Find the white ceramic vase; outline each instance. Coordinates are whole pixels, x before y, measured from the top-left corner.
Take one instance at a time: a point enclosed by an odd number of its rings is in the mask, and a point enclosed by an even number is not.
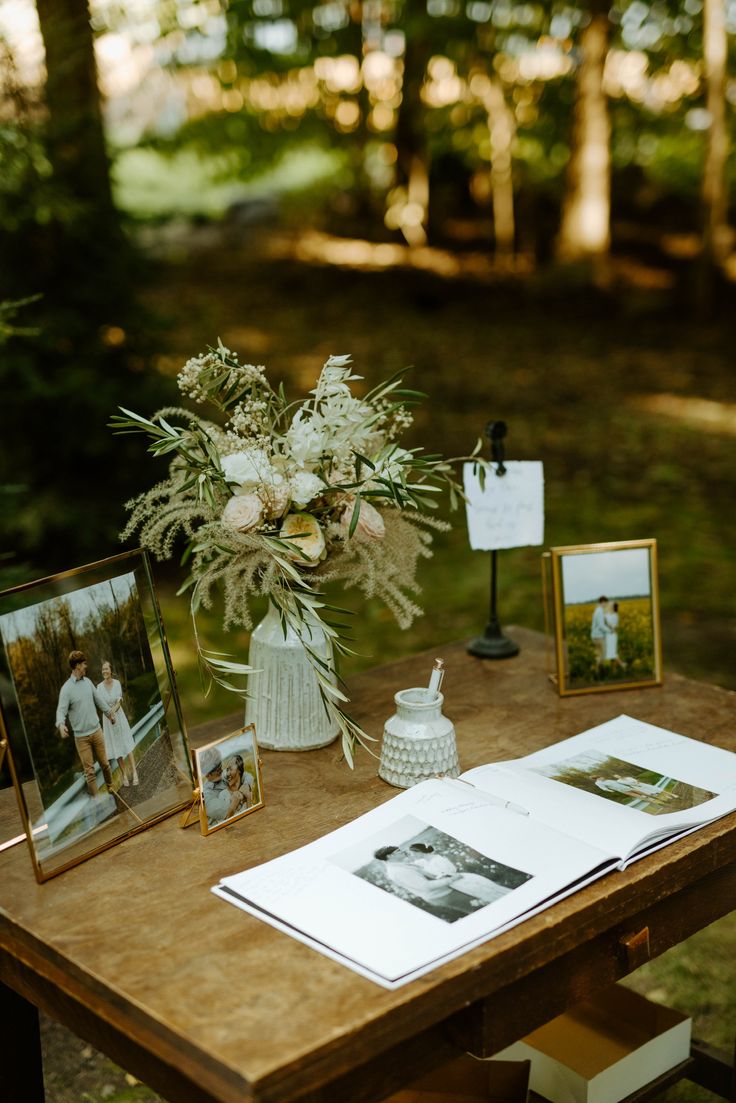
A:
[[[318,681],[301,641],[292,628],[287,627],[285,637],[278,611],[271,605],[266,615],[252,632],[248,662],[257,672],[249,675],[244,724],[255,724],[257,744],[264,749],[295,751],[310,750],[329,745],[338,735],[339,727],[327,714],[320,695]],[[331,644],[320,627],[308,624],[310,648],[324,658],[331,657]]]
[[[411,688],[395,693],[396,713],[385,723],[378,774],[382,779],[397,787],[408,788],[426,779],[440,775],[455,777],[460,773],[454,725],[442,712],[443,694],[423,688]]]

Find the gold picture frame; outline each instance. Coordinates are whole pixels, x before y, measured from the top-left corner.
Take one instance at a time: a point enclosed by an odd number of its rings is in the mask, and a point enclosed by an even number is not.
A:
[[[200,827],[203,835],[208,835],[239,820],[264,806],[261,762],[258,751],[255,725],[249,725],[194,750]]]
[[[0,592],[0,746],[3,742],[37,881],[42,883],[191,804],[194,785],[190,756],[168,648],[147,553],[135,550]]]
[[[553,631],[556,673],[550,676],[561,696],[654,686],[662,684],[662,664],[656,539],[642,539],[629,541],[555,547],[543,556],[545,618]]]

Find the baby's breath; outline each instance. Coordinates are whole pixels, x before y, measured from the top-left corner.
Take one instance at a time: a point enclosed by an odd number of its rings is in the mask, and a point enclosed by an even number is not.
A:
[[[262,399],[250,397],[239,403],[234,409],[230,417],[228,429],[236,436],[266,439],[270,436],[270,428],[268,418],[269,404]]]

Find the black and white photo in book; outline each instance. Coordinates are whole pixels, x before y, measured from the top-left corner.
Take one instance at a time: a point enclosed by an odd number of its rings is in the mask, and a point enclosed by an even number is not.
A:
[[[42,882],[184,806],[192,798],[193,780],[182,719],[147,556],[138,550],[0,593],[0,636],[2,640],[0,691],[0,724],[7,735],[16,790],[37,879]]]
[[[497,900],[529,880],[530,875],[487,857],[454,837],[411,816],[406,816],[379,833],[331,859],[336,864],[380,889],[396,896],[446,922],[452,923]]]
[[[736,809],[736,754],[624,715],[522,758],[475,767],[456,779],[440,778],[423,781],[353,821],[303,847],[232,876],[212,887],[215,894],[385,987],[396,988],[549,907],[594,880],[620,869]]]

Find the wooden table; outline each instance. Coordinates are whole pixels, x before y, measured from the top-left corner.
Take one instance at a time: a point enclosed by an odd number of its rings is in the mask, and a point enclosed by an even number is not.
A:
[[[613,873],[512,930],[396,991],[387,991],[218,899],[208,890],[218,879],[315,839],[396,794],[376,775],[376,762],[363,753],[353,773],[344,765],[335,746],[308,754],[264,753],[265,809],[206,838],[172,818],[43,885],[36,884],[24,844],[0,854],[0,973],[6,1006],[13,1013],[4,1037],[5,1101],[12,1098],[13,1067],[19,1066],[17,1099],[34,1100],[34,1005],[56,1018],[175,1103],[268,1103],[378,1100],[414,1076],[465,1050],[488,1055],[736,907],[736,815],[730,816],[637,863],[625,873]],[[531,752],[623,712],[736,751],[735,694],[670,674],[660,688],[559,699],[546,680],[543,638],[523,629],[508,630],[522,648],[520,657],[495,663],[469,657],[460,644],[446,648],[445,713],[455,721],[462,768]],[[393,708],[394,691],[426,682],[432,658],[424,654],[372,670],[352,680],[353,714],[376,737]],[[194,741],[203,742],[238,727],[237,716],[198,728]],[[4,838],[16,833],[12,794],[4,792],[0,810]],[[716,1087],[727,1085],[729,1070],[713,1065]]]

